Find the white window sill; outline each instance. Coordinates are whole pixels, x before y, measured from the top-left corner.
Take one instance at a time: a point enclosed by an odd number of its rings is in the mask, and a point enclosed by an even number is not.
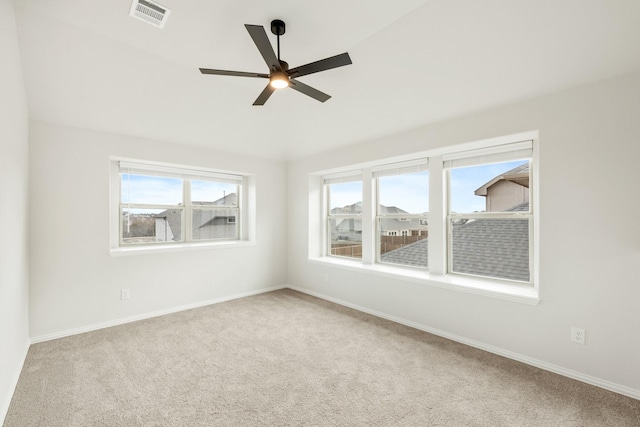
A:
[[[425,271],[382,264],[365,265],[358,260],[327,256],[323,257],[309,258],[310,263],[334,267],[385,277],[446,289],[464,292],[533,305],[537,305],[540,301],[538,291],[534,287],[503,283],[499,281],[485,280],[471,277],[446,275],[439,275],[431,274]]]
[[[121,256],[139,255],[156,253],[179,252],[185,251],[204,250],[255,246],[257,242],[247,240],[239,241],[235,240],[233,241],[225,241],[194,243],[184,243],[149,245],[111,248],[110,255],[114,257]]]

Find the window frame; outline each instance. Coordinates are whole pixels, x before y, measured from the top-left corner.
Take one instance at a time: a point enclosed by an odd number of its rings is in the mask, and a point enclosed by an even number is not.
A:
[[[381,252],[382,242],[382,221],[389,219],[396,219],[400,221],[408,219],[412,220],[416,219],[421,226],[425,222],[428,227],[429,215],[429,195],[428,191],[429,163],[428,159],[424,158],[419,158],[414,160],[398,163],[386,164],[373,169],[373,175],[375,191],[375,210],[376,214],[375,219],[375,263],[397,266],[401,268],[410,268],[428,271],[428,265],[424,266],[395,263],[383,261]],[[425,195],[427,202],[427,212],[421,213],[385,214],[381,212],[380,179],[389,176],[399,176],[417,172],[427,172],[427,192]],[[393,237],[405,237],[408,230],[398,230],[399,234],[390,235]]]
[[[310,172],[309,203],[310,213],[309,246],[309,262],[332,266],[400,280],[523,303],[537,305],[539,301],[539,178],[538,174],[539,138],[537,130],[517,134],[448,146],[389,158],[369,161],[327,171]],[[529,222],[529,282],[490,277],[451,273],[449,263],[452,258],[449,249],[450,234],[449,225],[449,196],[448,173],[445,163],[448,159],[468,156],[469,152],[480,151],[484,153],[501,152],[509,145],[515,148],[524,143],[529,145],[530,155],[525,157],[530,161],[530,175],[531,186],[529,212],[519,212],[513,216],[522,219],[526,217]],[[427,269],[417,269],[409,265],[382,263],[379,259],[378,191],[375,171],[395,163],[416,161],[420,158],[427,158],[429,175],[428,244],[429,252]],[[345,171],[359,169],[363,182],[363,231],[363,259],[328,256],[326,247],[327,223],[321,220],[322,227],[313,227],[316,213],[325,216],[327,212],[326,207],[316,211],[314,206],[326,204],[323,182],[324,177]]]
[[[331,214],[331,198],[330,185],[351,182],[361,182],[363,186],[365,184],[360,171],[351,171],[349,172],[324,176],[323,181],[323,194],[325,210],[325,227],[324,229],[326,233],[325,238],[326,249],[325,256],[335,257],[355,260],[362,259],[364,254],[362,249],[360,257],[332,254],[331,220],[358,220],[362,223],[363,215],[362,210],[360,213],[346,214]],[[363,247],[362,239],[359,246]]]
[[[534,161],[533,142],[523,141],[488,148],[476,151],[456,153],[444,162],[444,182],[446,186],[445,197],[446,212],[445,216],[446,226],[446,274],[465,276],[486,280],[498,281],[516,285],[533,286],[535,282],[534,275],[534,226],[535,222],[534,211],[537,182],[534,178]],[[526,281],[454,271],[453,266],[453,228],[452,223],[455,219],[460,220],[466,219],[471,220],[483,219],[490,220],[528,220],[528,258],[529,280]],[[529,177],[529,204],[528,211],[507,211],[462,213],[452,212],[452,182],[451,171],[458,167],[445,165],[451,161],[451,157],[470,162],[465,166],[459,166],[459,168],[466,167],[479,166],[504,163],[510,161],[528,161],[529,165],[528,173]],[[496,160],[491,160],[494,155]],[[531,144],[531,148],[525,147]]]
[[[131,253],[162,252],[189,249],[199,249],[208,247],[253,244],[255,232],[255,213],[247,211],[254,204],[248,202],[255,199],[255,195],[249,196],[248,192],[255,193],[249,186],[254,187],[256,178],[250,174],[171,164],[142,160],[110,157],[110,223],[110,252],[112,256]],[[182,235],[180,241],[159,241],[132,243],[125,243],[123,237],[126,216],[122,214],[123,209],[173,209],[181,211],[181,219]],[[127,173],[132,175],[153,176],[171,178],[180,178],[182,182],[182,201],[177,205],[146,203],[126,203],[122,201],[122,175]],[[234,237],[227,237],[207,239],[198,239],[193,237],[193,211],[206,209],[226,210],[236,218],[235,225],[236,232]],[[236,184],[236,206],[212,205],[199,205],[191,200],[192,181],[229,182]],[[128,164],[130,170],[124,170]]]

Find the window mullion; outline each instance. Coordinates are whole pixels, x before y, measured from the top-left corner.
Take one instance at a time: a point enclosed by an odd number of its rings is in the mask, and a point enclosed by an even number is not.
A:
[[[234,211],[236,216],[235,223],[236,228],[235,232],[238,239],[242,239],[243,233],[243,229],[242,225],[243,221],[242,215],[244,202],[243,201],[244,194],[242,192],[242,186],[238,185],[236,187],[236,207]]]
[[[193,235],[192,230],[192,220],[193,216],[192,212],[191,193],[191,180],[187,179],[183,179],[183,204],[185,207],[184,216],[185,226],[184,241],[191,244]]]
[[[331,229],[330,225],[331,217],[331,199],[331,195],[329,189],[329,184],[323,183],[322,186],[322,203],[325,204],[321,206],[322,218],[323,218],[322,225],[322,247],[320,253],[324,256],[331,255]]]
[[[447,198],[446,185],[446,176],[443,166],[442,157],[436,156],[429,159],[428,167],[429,173],[429,214],[428,247],[429,251],[428,264],[428,269],[431,274],[444,275],[446,272],[447,249],[446,202]]]
[[[376,186],[374,182],[372,169],[369,168],[362,171],[362,186],[363,190],[362,211],[362,260],[363,264],[374,264],[376,260],[376,251],[375,222],[376,210],[375,205],[377,198],[377,193]]]

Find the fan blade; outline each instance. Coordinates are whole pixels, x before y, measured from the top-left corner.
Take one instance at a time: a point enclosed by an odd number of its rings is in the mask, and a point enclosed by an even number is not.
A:
[[[282,72],[282,68],[279,61],[267,36],[266,32],[262,26],[245,24],[246,28],[261,54],[263,58],[268,66],[270,71],[276,70]]]
[[[288,73],[291,77],[296,78],[306,75],[339,67],[353,64],[347,52],[342,54],[338,55],[321,60],[294,68],[289,70]]]
[[[201,74],[225,75],[229,76],[250,77],[269,78],[269,74],[257,73],[248,72],[232,71],[212,69],[200,68]]]
[[[331,98],[331,96],[320,91],[299,81],[290,78],[290,87],[295,90],[313,98],[321,102],[324,102]]]
[[[258,97],[254,102],[253,105],[256,106],[263,106],[275,90],[275,88],[269,83]]]

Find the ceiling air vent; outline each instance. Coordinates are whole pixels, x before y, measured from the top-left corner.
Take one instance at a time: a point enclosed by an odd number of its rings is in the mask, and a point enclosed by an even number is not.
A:
[[[163,28],[167,20],[170,13],[169,9],[154,2],[147,0],[133,0],[133,2],[130,11],[130,16],[134,17],[160,28]]]

